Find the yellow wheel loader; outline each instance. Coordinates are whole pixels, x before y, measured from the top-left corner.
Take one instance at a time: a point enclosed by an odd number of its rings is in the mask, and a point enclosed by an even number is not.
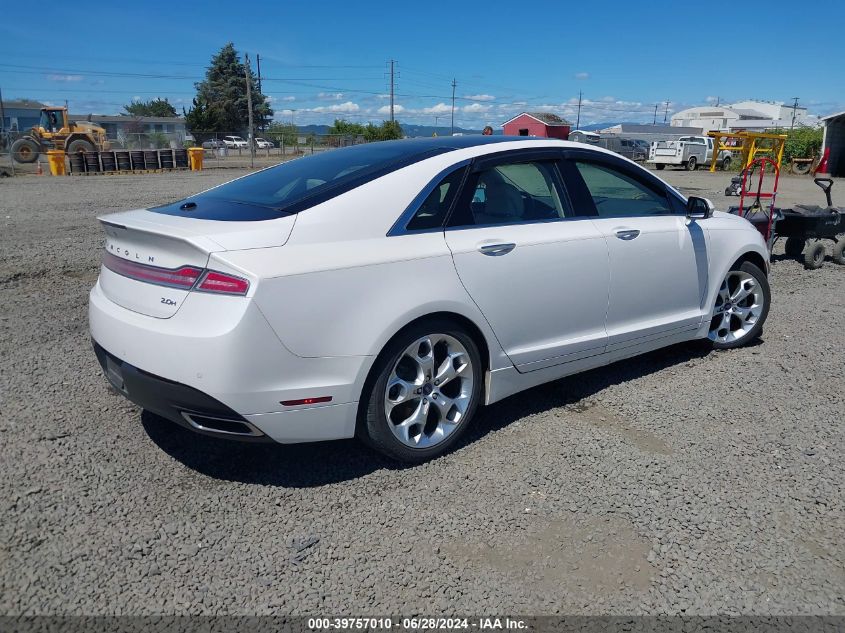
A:
[[[31,129],[28,134],[14,141],[11,147],[13,158],[20,163],[34,163],[40,154],[50,149],[64,150],[67,154],[73,153],[98,150],[103,151],[110,149],[105,129],[90,122],[69,122],[67,107],[49,107],[41,109],[39,124]]]

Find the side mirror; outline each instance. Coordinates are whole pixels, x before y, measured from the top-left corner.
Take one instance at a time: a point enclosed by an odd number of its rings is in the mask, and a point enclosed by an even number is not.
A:
[[[688,197],[687,206],[687,217],[691,219],[706,219],[712,216],[715,207],[709,199],[694,196]]]

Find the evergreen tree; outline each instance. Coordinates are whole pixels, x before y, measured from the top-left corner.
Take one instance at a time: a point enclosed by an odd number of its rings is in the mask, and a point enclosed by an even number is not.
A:
[[[158,117],[176,117],[177,113],[172,104],[170,104],[167,98],[162,99],[158,98],[148,101],[138,101],[124,106],[125,112],[129,115],[139,117],[145,116]]]
[[[248,111],[246,89],[246,69],[232,43],[228,43],[213,57],[204,81],[195,84],[197,92],[193,106],[187,114],[187,124],[192,133],[200,137],[215,134],[234,134],[246,136],[248,125]],[[251,72],[251,86],[254,128],[258,129],[268,124],[273,114],[265,96],[258,91],[256,79]]]

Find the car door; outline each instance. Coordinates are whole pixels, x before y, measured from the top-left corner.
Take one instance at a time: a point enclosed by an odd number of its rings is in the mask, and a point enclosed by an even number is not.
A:
[[[560,153],[508,154],[474,162],[448,222],[445,237],[462,283],[489,323],[502,347],[520,371],[530,371],[602,353],[606,345],[605,321],[609,278],[607,248],[603,237],[592,221],[572,216],[571,205],[561,185],[557,164]]]
[[[668,190],[665,184],[642,169],[625,161],[592,153],[570,153],[562,168],[579,212],[592,217],[592,222],[604,237],[608,248],[610,269],[609,302],[606,325],[608,334],[608,352],[680,331],[697,329],[703,317],[708,274],[707,234],[696,222],[687,219],[682,201]]]

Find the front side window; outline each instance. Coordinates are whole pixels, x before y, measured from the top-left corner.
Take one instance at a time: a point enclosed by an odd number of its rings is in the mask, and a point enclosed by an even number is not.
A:
[[[606,165],[582,161],[574,162],[592,198],[599,217],[624,217],[647,216],[671,214],[673,211],[665,194],[661,194],[635,179]]]
[[[484,169],[473,174],[468,180],[467,185],[456,210],[453,226],[509,224],[558,219],[565,216],[565,210],[556,183],[554,163],[549,161],[500,164]]]

